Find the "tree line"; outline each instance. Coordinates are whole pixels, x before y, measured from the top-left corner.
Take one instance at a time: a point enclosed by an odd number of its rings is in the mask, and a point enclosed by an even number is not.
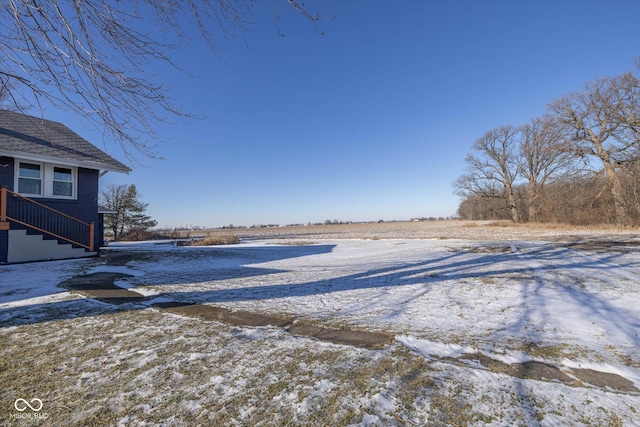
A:
[[[458,211],[459,218],[472,220],[493,219],[509,219],[515,222],[559,222],[584,225],[605,223],[625,226],[640,225],[640,79],[631,71],[618,76],[595,79],[586,83],[581,91],[566,95],[551,102],[544,114],[521,126],[504,125],[487,132],[473,143],[472,150],[465,158],[466,171],[454,181],[454,192],[462,198]],[[640,57],[635,65],[640,71]]]

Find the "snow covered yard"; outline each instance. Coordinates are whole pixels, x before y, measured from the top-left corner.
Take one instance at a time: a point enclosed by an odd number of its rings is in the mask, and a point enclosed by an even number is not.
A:
[[[578,241],[422,239],[263,240],[233,246],[197,248],[148,243],[111,247],[106,258],[7,266],[0,266],[0,420],[11,425],[543,425],[640,426],[640,247],[637,241],[595,235]],[[396,337],[394,343],[381,350],[369,350],[292,335],[278,327],[248,328],[174,315],[151,306],[162,301],[189,302],[290,317],[317,325],[386,332]],[[112,305],[79,296],[56,286],[73,275],[94,272],[118,272],[129,275],[116,283],[147,296],[142,304]],[[16,410],[15,401],[37,399],[43,403],[40,412]]]

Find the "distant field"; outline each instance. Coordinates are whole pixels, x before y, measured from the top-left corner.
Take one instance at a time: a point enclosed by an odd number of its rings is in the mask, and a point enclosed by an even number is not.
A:
[[[638,229],[514,225],[508,222],[433,221],[203,231],[210,239],[237,234],[240,244],[216,246],[182,246],[154,241],[115,243],[95,258],[0,266],[0,425],[137,426],[247,425],[256,426],[308,425],[313,426],[640,426],[640,235]],[[141,295],[139,299],[109,303],[68,287],[69,281],[102,295],[109,285]],[[344,338],[356,336],[384,336],[382,348]]]
[[[406,221],[400,222],[366,223],[296,226],[262,228],[214,229],[203,231],[182,231],[179,236],[186,237],[225,235],[232,234],[242,239],[283,239],[294,238],[317,239],[462,239],[470,240],[523,239],[534,240],[577,239],[594,236],[601,238],[605,235],[617,235],[629,238],[640,237],[640,229],[627,228],[622,229],[611,226],[577,227],[559,224],[515,224],[509,221]]]

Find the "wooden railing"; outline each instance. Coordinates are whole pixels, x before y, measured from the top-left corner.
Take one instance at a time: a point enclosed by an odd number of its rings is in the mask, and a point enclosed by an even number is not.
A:
[[[92,252],[94,251],[94,224],[84,222],[64,213],[25,197],[5,188],[0,188],[0,223],[11,221],[26,227],[48,235],[60,240],[82,247]]]

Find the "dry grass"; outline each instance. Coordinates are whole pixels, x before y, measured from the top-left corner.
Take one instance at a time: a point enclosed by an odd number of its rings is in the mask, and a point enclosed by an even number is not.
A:
[[[519,229],[542,230],[552,230],[592,232],[601,231],[619,232],[638,230],[637,228],[626,226],[628,227],[612,224],[575,225],[564,223],[537,223],[533,222],[519,223],[515,223],[509,220],[499,220],[497,221],[474,223],[478,227],[484,226],[491,227],[498,227]]]
[[[192,240],[188,245],[191,246],[206,246],[223,245],[236,244],[240,242],[240,239],[236,236],[232,234],[226,234],[224,235],[211,235],[201,239]]]
[[[588,226],[573,226],[565,224],[544,224],[528,223],[516,224],[510,221],[471,221],[444,220],[440,221],[423,221],[345,224],[234,229],[232,234],[241,239],[272,239],[283,240],[290,243],[295,240],[308,242],[323,239],[368,239],[372,240],[385,239],[462,239],[473,240],[522,239],[531,240],[542,239],[546,240],[567,239],[572,240],[604,232],[624,238],[637,237],[640,232],[639,228],[622,228],[608,225]],[[231,233],[226,229],[201,230],[199,236],[187,231],[179,237],[196,238],[227,236]]]
[[[274,243],[269,243],[270,245],[289,246],[307,246],[316,244],[320,243],[317,241],[297,240],[293,240],[291,241],[286,241]]]
[[[327,425],[344,426],[361,422],[366,414],[378,414],[383,425],[398,425],[397,421],[423,412],[418,403],[435,387],[430,366],[425,359],[400,347],[384,352],[365,351],[284,336],[278,339],[267,331],[245,336],[241,330],[217,323],[170,316],[150,309],[103,314],[98,320],[88,317],[25,325],[0,335],[0,401],[11,402],[22,395],[41,398],[49,415],[49,425],[88,426],[146,423],[168,425]],[[377,407],[375,397],[379,392],[388,395],[399,406],[394,414]],[[448,404],[446,395],[441,395],[438,402],[444,412],[456,406]]]
[[[381,351],[371,351],[332,344],[286,334],[275,328],[238,328],[211,321],[180,317],[151,309],[131,310],[93,304],[80,300],[65,311],[51,303],[51,320],[0,329],[0,401],[12,403],[19,397],[39,397],[51,418],[40,425],[198,425],[443,425],[459,426],[488,424],[521,425],[540,423],[546,413],[563,414],[568,411],[567,420],[576,420],[581,409],[556,402],[537,401],[535,390],[539,383],[505,379],[486,370],[468,371],[469,367],[427,359],[396,343]],[[368,232],[370,237],[388,238],[398,233],[411,233],[415,236],[443,236],[443,228],[457,228],[450,238],[465,234],[460,222],[424,222],[317,227],[324,232]],[[575,359],[580,350],[564,344],[549,345],[514,342],[507,347],[543,360]],[[623,425],[624,417],[636,419],[633,406],[620,416],[604,403],[600,413],[590,412],[579,420],[588,425]],[[528,231],[534,228],[521,226],[506,227],[477,224],[467,230],[476,238],[487,233],[511,235],[515,231]],[[304,245],[318,243],[302,232],[311,229],[298,226],[299,236],[286,229],[280,244]],[[443,342],[478,347],[461,329],[460,335],[448,334],[437,340]],[[220,231],[207,236],[208,240],[225,244],[239,237]],[[509,245],[494,243],[479,251],[509,251]],[[485,285],[495,285],[492,276],[480,276]],[[24,308],[26,315],[48,308]],[[328,320],[325,326],[341,326],[337,320]],[[584,396],[600,396],[595,388]],[[8,412],[0,414],[0,426]],[[635,353],[627,358],[638,363]],[[284,229],[268,229],[275,234]]]

